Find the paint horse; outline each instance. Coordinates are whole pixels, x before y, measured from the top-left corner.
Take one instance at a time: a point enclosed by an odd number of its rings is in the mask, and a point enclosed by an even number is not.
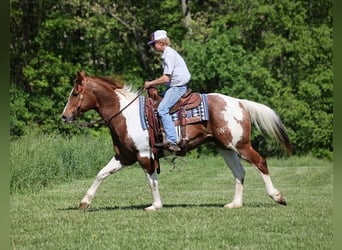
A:
[[[83,113],[91,109],[95,109],[110,129],[115,155],[98,173],[95,180],[86,193],[79,205],[79,209],[87,209],[95,195],[96,191],[104,179],[110,175],[117,172],[126,166],[139,162],[145,173],[152,193],[153,203],[144,210],[151,211],[163,208],[162,202],[158,187],[157,171],[156,166],[159,161],[152,155],[148,131],[142,127],[137,118],[140,114],[137,93],[132,91],[128,86],[117,81],[103,77],[88,76],[85,71],[77,72],[77,78],[61,117],[64,122],[70,123],[75,121]],[[223,208],[240,208],[243,204],[243,190],[245,171],[240,162],[240,157],[254,165],[261,175],[268,195],[279,204],[286,205],[285,197],[275,187],[272,182],[267,165],[266,159],[261,156],[251,145],[251,128],[252,124],[269,135],[283,147],[284,151],[291,152],[291,144],[287,133],[278,115],[270,108],[262,104],[247,100],[239,99],[216,93],[208,93],[207,97],[209,117],[208,121],[186,125],[186,150],[191,150],[203,143],[211,140],[219,147],[225,162],[230,169],[235,179],[235,190],[233,200],[229,203],[225,204]]]

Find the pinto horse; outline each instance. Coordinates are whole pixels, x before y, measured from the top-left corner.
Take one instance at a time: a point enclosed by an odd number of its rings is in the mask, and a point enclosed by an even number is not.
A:
[[[70,123],[74,121],[83,113],[91,109],[95,109],[110,129],[115,155],[104,168],[99,171],[94,182],[87,191],[80,203],[79,208],[86,209],[90,204],[98,188],[103,180],[110,175],[117,172],[124,167],[133,164],[138,161],[145,173],[152,192],[153,203],[144,210],[153,211],[162,208],[162,201],[159,193],[156,166],[159,162],[152,153],[147,129],[143,129],[141,125],[137,120],[139,116],[139,102],[137,98],[137,93],[131,91],[129,87],[114,80],[103,77],[88,76],[85,71],[77,72],[77,78],[61,117],[64,122]],[[261,175],[268,195],[279,204],[286,205],[286,201],[284,197],[273,184],[269,172],[266,161],[251,145],[251,129],[252,123],[259,129],[269,135],[282,146],[285,151],[291,152],[291,144],[286,130],[277,114],[270,108],[262,104],[246,100],[234,98],[217,93],[208,93],[207,97],[209,117],[208,121],[186,125],[186,151],[190,150],[209,140],[215,142],[219,147],[225,162],[230,169],[235,179],[235,193],[232,201],[224,205],[224,208],[238,208],[243,206],[243,188],[245,172],[240,162],[240,157],[254,165]]]

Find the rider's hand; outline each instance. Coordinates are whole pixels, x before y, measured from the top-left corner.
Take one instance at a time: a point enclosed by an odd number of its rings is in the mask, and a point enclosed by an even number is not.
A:
[[[144,84],[144,89],[146,89],[152,86],[152,82],[150,81],[146,81]]]

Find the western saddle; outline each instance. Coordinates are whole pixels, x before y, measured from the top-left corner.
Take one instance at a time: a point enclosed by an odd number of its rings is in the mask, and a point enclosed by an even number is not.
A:
[[[147,88],[147,95],[145,98],[145,112],[148,124],[148,130],[152,151],[155,157],[158,158],[163,156],[163,150],[154,146],[157,143],[163,143],[165,139],[163,127],[158,115],[157,110],[158,106],[162,99],[158,92],[157,88],[153,87]],[[175,126],[180,126],[181,136],[181,140],[180,145],[181,151],[176,154],[184,156],[186,152],[186,124],[197,122],[200,120],[187,117],[187,110],[194,108],[199,106],[201,102],[201,98],[199,93],[192,93],[192,89],[188,89],[187,91],[180,99],[170,110],[170,115],[177,113],[178,119],[174,122]]]

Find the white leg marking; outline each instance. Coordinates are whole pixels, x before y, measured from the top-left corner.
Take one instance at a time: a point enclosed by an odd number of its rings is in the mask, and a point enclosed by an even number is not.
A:
[[[235,181],[236,181],[235,186],[235,192],[234,197],[232,202],[224,205],[224,208],[238,208],[242,207],[242,201],[243,189],[243,185],[240,181],[240,180],[236,178]]]
[[[274,186],[271,179],[270,175],[266,175],[262,173],[259,171],[262,178],[265,184],[265,187],[268,195],[274,200],[278,202],[282,199],[283,199],[283,197],[280,192]]]
[[[80,204],[80,207],[85,208],[90,204],[98,188],[104,179],[110,175],[118,171],[122,168],[122,166],[119,161],[117,161],[114,156],[107,165],[102,169],[101,169],[97,175],[95,180],[91,186],[87,191]]]
[[[146,174],[147,180],[152,192],[152,194],[153,202],[151,206],[145,208],[144,210],[147,211],[154,211],[158,209],[162,208],[162,204],[160,195],[158,187],[158,183],[156,171],[151,175],[147,173]]]
[[[238,208],[242,207],[243,193],[243,182],[245,174],[244,168],[241,164],[240,160],[237,153],[233,151],[227,150],[222,150],[221,152],[223,156],[226,163],[232,172],[232,173],[235,178],[235,190],[234,197],[232,202],[224,205],[224,208]]]

